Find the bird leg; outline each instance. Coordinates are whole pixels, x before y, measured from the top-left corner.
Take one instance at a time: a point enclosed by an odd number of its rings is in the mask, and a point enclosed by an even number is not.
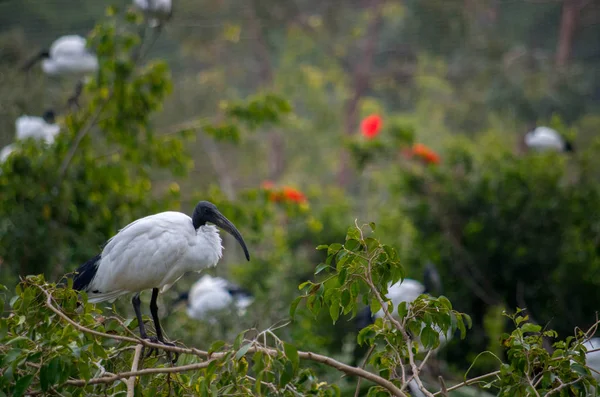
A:
[[[132,302],[138,323],[140,333],[140,337],[153,343],[165,343],[161,340],[162,338],[162,333],[158,327],[157,330],[157,337],[147,335],[146,331],[142,317],[140,305],[141,305],[141,302],[139,294],[135,294],[132,299]],[[157,349],[151,348],[146,356],[147,357],[157,352]],[[170,352],[167,352],[169,360],[170,358]],[[144,352],[142,350],[142,356],[144,356]],[[154,312],[153,315],[154,318]]]
[[[143,339],[148,339],[148,338],[142,318],[140,306],[141,303],[139,294],[135,294],[132,299],[132,302],[138,323],[140,333],[140,337]]]
[[[150,304],[150,309],[154,323],[156,331],[158,341],[164,345],[175,346],[173,343],[167,342],[164,339],[158,315],[158,310],[157,301],[159,290],[158,288],[153,288],[152,293]],[[177,352],[173,358],[171,356],[171,352],[167,351],[167,356],[170,361],[174,364],[176,363],[179,355],[178,356]]]

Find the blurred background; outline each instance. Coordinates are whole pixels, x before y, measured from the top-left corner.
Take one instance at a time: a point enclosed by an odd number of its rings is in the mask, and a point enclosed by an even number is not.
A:
[[[597,155],[600,115],[600,0],[330,0],[174,1],[172,17],[149,38],[140,34],[148,49],[143,59],[130,60],[127,36],[108,18],[132,7],[129,1],[71,0],[1,0],[0,5],[0,148],[14,142],[16,118],[25,115],[38,116],[53,108],[62,133],[52,147],[29,145],[3,163],[0,178],[0,275],[3,284],[14,287],[20,276],[43,273],[52,282],[99,252],[101,245],[127,223],[155,212],[175,209],[189,214],[199,199],[212,200],[236,225],[249,245],[252,261],[247,263],[235,241],[225,238],[225,255],[212,274],[224,277],[251,292],[255,299],[244,314],[221,313],[215,322],[189,319],[183,303],[174,303],[200,276],[187,275],[164,295],[161,308],[168,337],[205,348],[215,339],[232,340],[238,332],[251,327],[265,328],[286,320],[299,283],[315,277],[314,269],[325,257],[315,246],[343,241],[346,231],[356,221],[377,223],[377,238],[398,248],[407,276],[423,282],[423,267],[430,261],[440,272],[443,291],[457,310],[471,315],[474,323],[465,340],[454,339],[437,354],[444,377],[460,379],[480,351],[488,350],[502,357],[501,334],[512,329],[501,313],[525,307],[534,321],[567,336],[594,323],[600,300],[600,159]],[[83,91],[80,108],[66,105],[77,80],[45,75],[38,64],[25,73],[20,67],[62,35],[87,35],[90,50],[99,53],[100,69]],[[350,363],[356,338],[354,322],[347,317],[332,325],[327,313],[316,319],[300,306],[295,321],[277,332],[303,349],[313,350]],[[576,151],[541,150],[525,143],[525,134],[541,126],[551,128]],[[107,88],[129,67],[143,71],[128,80],[120,98]],[[471,376],[497,369],[498,362],[487,354],[476,359]],[[321,368],[324,379],[345,384],[338,374]],[[127,300],[116,304],[122,314],[132,310]],[[72,153],[81,130],[89,130]]]

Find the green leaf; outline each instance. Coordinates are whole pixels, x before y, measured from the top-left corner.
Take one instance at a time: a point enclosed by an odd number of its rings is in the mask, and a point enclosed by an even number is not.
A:
[[[361,245],[359,241],[355,239],[349,239],[345,242],[344,247],[348,250],[354,252],[358,251],[361,247]]]
[[[430,349],[435,348],[439,346],[439,333],[437,332],[429,326],[425,326],[422,330],[420,337],[422,343],[425,348]]]
[[[536,333],[541,331],[542,327],[539,325],[538,325],[531,323],[526,323],[522,325],[521,330],[524,332],[529,332]]]
[[[284,365],[284,369],[280,376],[279,385],[280,387],[284,387],[286,385],[293,379],[294,373],[294,368],[291,362],[287,361]]]
[[[370,222],[369,225],[373,232],[376,230],[376,224],[374,222]]]
[[[238,360],[244,356],[248,351],[250,348],[252,344],[250,343],[248,343],[244,345],[236,352],[235,359]]]
[[[332,304],[329,309],[330,315],[332,319],[333,323],[334,323],[338,320],[340,313],[340,308],[338,304]]]
[[[304,298],[304,296],[299,296],[292,301],[290,305],[290,309],[289,313],[291,318],[293,319],[295,315],[295,313],[299,304]]]
[[[298,371],[297,370],[299,366],[299,356],[296,348],[294,345],[287,343],[284,342],[284,351],[287,358],[291,361],[293,365],[294,371]]]
[[[326,269],[330,266],[324,263],[322,263],[318,265],[315,271],[315,275],[318,274],[325,269]]]
[[[32,381],[34,376],[30,374],[22,377],[17,380],[15,387],[13,391],[13,397],[20,397],[24,395]]]
[[[239,349],[242,343],[244,335],[244,332],[241,332],[236,338],[233,345],[233,349],[235,350]]]
[[[43,391],[47,391],[51,385],[52,386],[56,384],[59,376],[60,366],[60,360],[58,357],[54,357],[48,364],[42,366],[40,370],[40,384]]]
[[[315,248],[318,250],[323,250],[328,249],[329,246],[327,245],[320,245]]]
[[[225,342],[223,341],[218,340],[218,341],[213,342],[209,348],[208,352],[209,354],[220,350],[224,345],[225,347]]]
[[[329,245],[328,250],[328,255],[333,255],[337,253],[337,252],[343,248],[342,244],[336,243]]]

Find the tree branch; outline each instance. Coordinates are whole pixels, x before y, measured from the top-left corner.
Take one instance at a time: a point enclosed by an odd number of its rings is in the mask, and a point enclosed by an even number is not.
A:
[[[208,359],[202,363],[184,366],[164,368],[157,368],[121,373],[112,376],[93,379],[89,381],[81,380],[70,380],[65,384],[76,386],[85,386],[89,384],[110,383],[123,378],[135,377],[150,374],[171,373],[188,371],[207,367],[210,362],[225,357],[227,352],[209,353],[205,351],[193,348],[184,348],[154,343],[142,339],[104,333],[90,329],[77,323],[52,304],[52,295],[41,286],[37,286],[47,297],[45,305],[62,319],[80,331],[101,337],[135,344],[166,351],[189,354]],[[362,369],[345,364],[326,356],[310,352],[298,351],[299,358],[324,364],[346,374],[361,377],[379,385],[389,391],[394,397],[408,397],[395,384],[384,378]],[[279,351],[272,348],[256,346],[249,349],[246,354],[252,354],[259,351],[272,356],[279,355]],[[38,394],[34,392],[28,394]]]
[[[131,372],[137,372],[141,354],[144,345],[138,344],[135,349],[132,367],[131,368]],[[131,376],[127,381],[127,397],[134,397],[135,385],[135,381],[136,377]]]

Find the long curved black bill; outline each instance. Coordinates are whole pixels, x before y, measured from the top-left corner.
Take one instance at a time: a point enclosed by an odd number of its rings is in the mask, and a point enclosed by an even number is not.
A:
[[[243,249],[245,254],[246,259],[249,261],[250,257],[247,247],[240,233],[234,225],[223,215],[217,211],[215,214],[214,220],[211,221],[219,227],[223,229],[233,236],[239,243]]]

